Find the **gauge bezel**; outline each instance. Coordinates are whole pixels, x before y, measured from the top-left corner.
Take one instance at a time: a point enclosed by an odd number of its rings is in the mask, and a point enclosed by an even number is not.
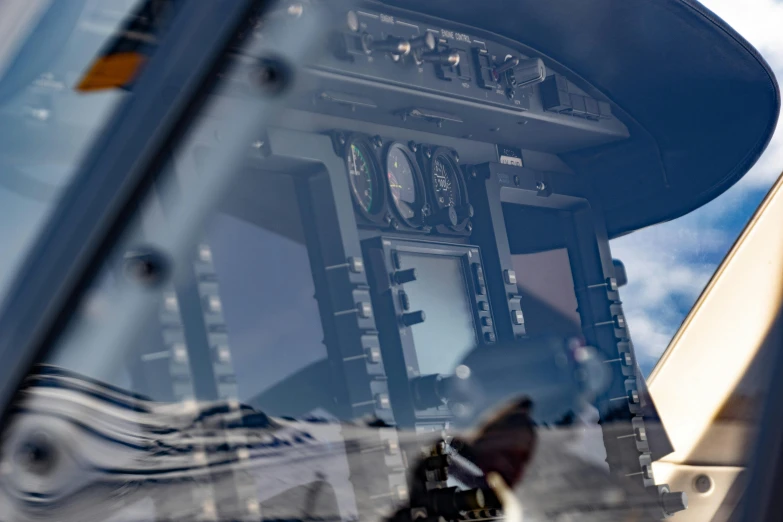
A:
[[[354,207],[359,214],[368,220],[377,223],[382,223],[386,210],[387,205],[386,198],[386,177],[382,168],[381,168],[375,145],[367,138],[363,136],[350,136],[346,140],[343,150],[343,160],[345,164],[347,179],[349,185],[348,187]],[[378,201],[372,205],[371,212],[364,208],[355,192],[351,179],[349,160],[352,145],[359,147],[361,151],[367,154],[367,161],[371,163],[370,168],[373,169],[374,182],[376,185]],[[374,193],[373,198],[377,197]]]
[[[437,202],[436,192],[434,182],[434,166],[437,160],[441,158],[452,168],[456,181],[460,199],[455,206],[455,209],[460,206],[470,204],[466,181],[465,182],[464,174],[456,158],[455,153],[452,149],[441,147],[435,147],[428,156],[425,151],[423,158],[426,172],[426,185],[428,194],[428,198],[432,201],[431,206],[431,210],[433,213],[441,210]],[[449,229],[459,232],[463,231],[471,218],[466,218],[461,221],[455,226],[448,226]]]
[[[428,206],[429,199],[421,169],[415,155],[406,144],[399,142],[393,142],[387,146],[382,161],[388,195],[389,206],[393,207],[396,218],[406,225],[413,228],[421,228],[424,226],[425,210]],[[391,192],[388,176],[388,167],[389,155],[393,149],[399,149],[407,159],[411,167],[417,196],[421,200],[421,204],[414,208],[415,214],[413,218],[405,218]]]

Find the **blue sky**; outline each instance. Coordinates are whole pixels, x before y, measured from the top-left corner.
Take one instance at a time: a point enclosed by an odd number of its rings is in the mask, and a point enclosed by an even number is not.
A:
[[[623,302],[640,364],[646,375],[651,371],[701,292],[771,186],[783,170],[783,125],[779,124],[771,144],[754,168],[736,185],[711,203],[679,219],[645,229],[612,241],[613,256],[625,262],[630,284],[622,290]],[[780,82],[783,78],[783,32],[780,25],[783,18],[783,3],[777,0],[705,0],[701,2],[732,26],[759,50],[772,67]]]

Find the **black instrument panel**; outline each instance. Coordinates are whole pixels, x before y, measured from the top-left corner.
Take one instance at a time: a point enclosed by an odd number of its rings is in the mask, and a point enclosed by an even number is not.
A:
[[[478,246],[402,239],[381,236],[365,242],[364,247],[373,286],[373,299],[387,372],[407,378],[390,380],[389,385],[393,403],[411,405],[395,409],[395,418],[399,425],[411,427],[448,421],[455,414],[446,405],[418,407],[407,381],[422,376],[452,374],[461,359],[476,346],[494,344],[497,339],[485,278],[481,250]]]
[[[360,225],[384,229],[422,234],[467,235],[474,208],[470,205],[463,169],[459,166],[459,155],[452,149],[411,142],[405,143],[391,141],[387,142],[380,136],[371,137],[359,134],[343,134],[336,131],[334,138],[337,148],[345,162],[353,203]]]
[[[549,152],[562,152],[628,138],[627,127],[614,116],[610,103],[588,87],[589,93],[570,80],[571,74],[546,57],[520,43],[478,29],[429,18],[375,2],[335,3],[328,8],[339,24],[331,35],[327,50],[307,72],[308,79],[301,85],[318,85],[316,89],[306,88],[300,101],[318,112],[360,119],[364,121],[433,132],[456,137],[469,137],[487,142],[515,142],[523,139],[531,148]]]

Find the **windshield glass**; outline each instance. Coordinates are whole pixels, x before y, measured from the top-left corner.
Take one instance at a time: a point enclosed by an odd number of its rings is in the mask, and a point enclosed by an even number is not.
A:
[[[10,520],[488,521],[493,520],[727,520],[741,505],[770,364],[770,325],[783,293],[783,243],[774,224],[783,217],[783,197],[766,158],[748,178],[732,186],[726,173],[750,168],[749,160],[766,139],[777,116],[759,105],[717,116],[708,108],[747,91],[773,99],[774,77],[743,47],[719,47],[738,61],[752,60],[746,70],[709,59],[697,73],[688,63],[665,80],[673,94],[660,106],[638,99],[614,73],[664,54],[640,27],[672,24],[697,54],[725,43],[714,25],[693,34],[653,8],[623,22],[578,10],[558,16],[538,2],[352,1],[281,1],[242,22],[200,112],[163,163],[109,250],[18,394],[5,421],[0,456],[0,512]],[[44,98],[58,110],[9,113],[16,126],[0,126],[0,160],[14,165],[19,182],[4,189],[38,216],[25,237],[28,242],[115,105],[126,98],[145,55],[128,51],[129,41],[154,43],[153,27],[133,25],[168,2],[124,2],[103,15],[115,21],[54,94],[41,95],[38,83],[15,90],[6,105],[19,111]],[[578,18],[584,21],[599,56],[635,26],[637,61],[611,51],[611,68],[552,37]],[[91,28],[108,4],[87,2],[74,20]],[[692,105],[715,77],[731,79],[703,107]],[[30,154],[31,140],[51,140],[56,156]],[[690,131],[698,121],[713,127],[708,137]],[[714,328],[735,320],[743,329]]]
[[[139,0],[11,0],[0,3],[0,160],[0,300],[4,295],[6,286],[42,224],[76,171],[84,155],[115,107],[128,96],[123,87],[129,87],[145,56],[150,54],[165,12],[162,1],[154,8]],[[133,32],[144,26],[149,35],[144,39]]]

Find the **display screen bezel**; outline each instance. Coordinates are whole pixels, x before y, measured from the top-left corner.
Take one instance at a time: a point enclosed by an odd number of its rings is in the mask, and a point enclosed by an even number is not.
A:
[[[466,297],[471,310],[477,348],[486,343],[485,335],[491,333],[494,338],[497,334],[493,326],[482,326],[482,317],[493,318],[489,297],[485,286],[481,294],[475,276],[475,265],[485,270],[480,248],[473,245],[462,245],[384,238],[383,243],[391,272],[399,268],[399,253],[454,258],[460,259]],[[420,376],[417,347],[410,327],[405,326],[398,321],[397,327],[404,366],[395,371],[387,365],[387,371],[391,373],[404,372],[408,380]],[[415,411],[414,415],[418,422],[429,419],[434,420],[451,418],[452,414],[446,405],[441,407]],[[400,294],[405,288],[405,284],[395,286],[392,290],[395,314],[399,317],[410,311],[404,309]],[[487,302],[487,311],[480,311],[478,302]]]

